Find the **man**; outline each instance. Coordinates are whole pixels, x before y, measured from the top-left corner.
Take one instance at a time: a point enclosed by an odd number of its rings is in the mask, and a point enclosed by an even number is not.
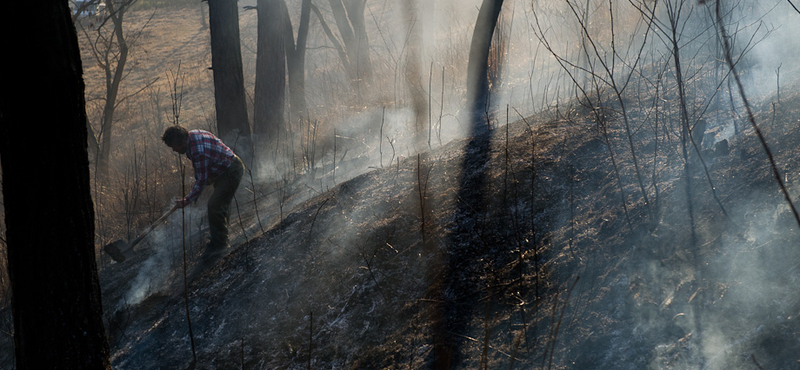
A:
[[[238,156],[216,136],[204,130],[194,130],[188,131],[182,127],[175,125],[166,129],[162,137],[163,142],[177,153],[185,155],[193,162],[195,181],[189,194],[184,198],[176,201],[177,207],[182,208],[196,201],[206,186],[213,184],[214,190],[208,202],[208,215],[210,234],[210,240],[205,252],[206,255],[215,256],[221,254],[228,246],[228,229],[230,205],[241,180],[244,170],[244,165]]]

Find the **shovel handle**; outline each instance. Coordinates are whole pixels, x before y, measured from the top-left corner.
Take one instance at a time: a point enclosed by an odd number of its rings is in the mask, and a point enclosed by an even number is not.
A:
[[[156,220],[135,239],[131,242],[127,249],[130,250],[143,239],[157,226],[165,220],[169,216],[175,211],[179,208],[177,203],[172,208],[165,213]]]

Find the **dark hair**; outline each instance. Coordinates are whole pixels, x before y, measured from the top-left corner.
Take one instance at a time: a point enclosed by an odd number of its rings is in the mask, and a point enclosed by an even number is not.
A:
[[[188,138],[189,134],[187,130],[179,125],[174,125],[167,128],[163,134],[162,139],[166,145],[170,146],[178,144],[185,142]]]

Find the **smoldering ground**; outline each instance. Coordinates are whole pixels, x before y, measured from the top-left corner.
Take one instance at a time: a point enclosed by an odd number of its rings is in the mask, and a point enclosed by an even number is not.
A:
[[[203,245],[204,235],[203,231],[206,217],[206,212],[198,207],[190,206],[176,212],[168,218],[164,224],[154,230],[147,237],[139,248],[149,248],[151,252],[147,258],[138,267],[138,271],[134,279],[130,283],[128,291],[123,297],[117,309],[137,305],[151,295],[162,291],[170,285],[177,276],[176,272],[180,270],[179,265],[183,259],[186,247],[191,249],[187,252],[191,258],[196,252],[192,246]]]

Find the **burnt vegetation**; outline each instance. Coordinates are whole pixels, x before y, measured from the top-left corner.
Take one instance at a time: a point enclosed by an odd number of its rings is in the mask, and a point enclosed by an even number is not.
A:
[[[121,46],[103,35],[110,23],[76,17],[83,49],[88,115],[97,148],[92,174],[98,262],[112,366],[117,369],[204,368],[224,369],[321,368],[368,369],[529,369],[792,369],[797,367],[800,300],[794,288],[800,276],[800,226],[792,202],[800,192],[800,109],[796,67],[769,61],[793,56],[791,51],[761,54],[788,40],[777,24],[796,20],[789,3],[571,0],[563,2],[505,1],[492,43],[484,108],[465,109],[469,36],[459,35],[473,28],[453,20],[454,33],[431,30],[430,13],[458,13],[458,6],[413,4],[401,9],[380,1],[285,1],[289,27],[303,14],[308,40],[303,112],[290,109],[269,160],[251,162],[231,212],[235,242],[228,255],[211,266],[197,267],[205,233],[202,208],[174,214],[123,263],[115,263],[98,248],[115,239],[131,239],[168,208],[171,199],[191,184],[191,172],[160,143],[159,134],[170,124],[215,130],[206,5],[167,6],[141,0],[124,10],[130,39],[125,48],[129,73],[117,80],[97,58],[99,49],[112,54]],[[252,118],[256,44],[256,13],[240,10],[245,84]],[[359,14],[338,27],[354,33],[336,46],[335,22],[343,22],[340,6]],[[2,366],[13,368],[13,337],[0,335]],[[106,81],[115,81],[121,91],[109,117]],[[415,26],[432,33],[435,46],[421,44]],[[12,333],[10,310],[4,309],[0,330]],[[488,129],[471,132],[467,120],[478,116]],[[7,277],[3,274],[2,298],[8,306]],[[478,9],[467,14],[473,23]]]

